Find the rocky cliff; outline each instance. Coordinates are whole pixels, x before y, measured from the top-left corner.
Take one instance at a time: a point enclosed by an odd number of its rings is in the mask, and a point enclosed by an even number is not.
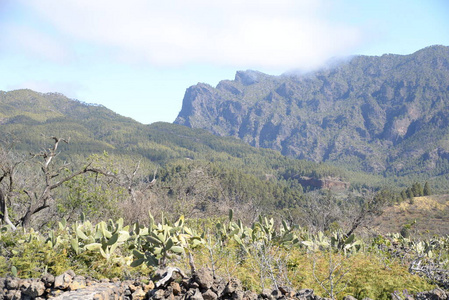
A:
[[[217,135],[238,137],[253,146],[276,149],[287,155],[319,162],[326,161],[352,169],[385,174],[405,175],[414,172],[426,172],[434,176],[441,175],[449,170],[449,144],[447,140],[449,133],[449,46],[431,46],[410,55],[399,55],[387,54],[379,57],[359,56],[309,74],[288,74],[273,76],[254,71],[238,71],[234,80],[222,80],[215,88],[206,84],[199,84],[186,89],[182,109],[174,123],[196,128],[203,128]]]

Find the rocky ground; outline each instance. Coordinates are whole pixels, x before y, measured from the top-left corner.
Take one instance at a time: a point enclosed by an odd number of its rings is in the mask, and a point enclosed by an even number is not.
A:
[[[331,298],[325,298],[315,295],[313,289],[303,289],[298,291],[285,287],[280,287],[275,290],[265,290],[260,294],[244,290],[239,280],[233,279],[227,281],[221,278],[214,278],[211,272],[205,269],[198,270],[189,278],[176,268],[167,270],[156,283],[151,280],[143,278],[132,280],[121,281],[117,279],[107,280],[97,280],[76,275],[73,271],[68,271],[58,276],[47,274],[38,279],[21,279],[12,277],[0,278],[0,300],[31,299],[40,300],[44,299],[65,300],[105,300],[109,299],[138,300],[148,299],[163,300],[213,300],[222,299],[245,300],[260,300],[264,299],[271,300],[291,299],[306,300],[325,300]],[[419,300],[429,299],[436,300],[449,300],[449,293],[440,289],[420,293],[414,297],[408,296],[408,300],[414,299]],[[344,300],[358,300],[349,295],[344,297]],[[370,300],[366,298],[362,300]]]

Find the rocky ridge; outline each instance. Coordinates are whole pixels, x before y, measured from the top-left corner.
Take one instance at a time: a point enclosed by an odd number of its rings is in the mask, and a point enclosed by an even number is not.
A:
[[[445,141],[449,131],[449,46],[432,46],[408,55],[387,54],[379,57],[356,56],[349,60],[309,74],[288,74],[273,76],[250,70],[237,72],[234,80],[223,80],[215,88],[203,83],[187,88],[180,113],[174,123],[194,128],[202,128],[220,136],[231,136],[239,138],[253,146],[274,149],[293,157],[320,162],[331,162],[355,170],[361,170],[373,173],[405,175],[411,172],[434,172],[437,176],[442,171],[435,169],[447,163],[449,156],[449,146]]]

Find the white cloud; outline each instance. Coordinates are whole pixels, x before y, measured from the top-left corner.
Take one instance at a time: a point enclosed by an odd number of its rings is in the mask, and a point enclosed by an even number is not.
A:
[[[244,68],[248,67],[261,68],[291,68],[295,67],[310,68],[319,65],[330,57],[343,54],[349,54],[359,41],[360,33],[357,29],[341,24],[330,23],[326,18],[330,3],[325,1],[299,0],[279,0],[275,1],[261,0],[234,0],[226,1],[192,0],[159,1],[149,0],[114,1],[98,0],[68,0],[64,1],[48,0],[23,0],[21,4],[27,6],[38,12],[40,16],[49,22],[63,34],[82,42],[93,43],[102,47],[108,47],[110,54],[117,58],[163,66],[196,63],[209,63]]]

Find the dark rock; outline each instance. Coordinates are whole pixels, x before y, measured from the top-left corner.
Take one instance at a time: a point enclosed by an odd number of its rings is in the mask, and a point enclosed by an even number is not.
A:
[[[143,289],[146,293],[155,288],[155,286],[154,282],[150,280],[147,284],[143,283],[141,285]]]
[[[75,290],[82,289],[86,287],[86,281],[84,277],[82,276],[75,276],[71,282],[70,283],[68,287],[68,289],[72,291]]]
[[[198,288],[194,288],[196,289],[191,289],[188,291],[187,291],[185,299],[188,300],[204,300],[204,299],[201,293]]]
[[[19,287],[19,285],[20,279],[12,277],[8,277],[7,279],[6,277],[5,284],[6,288],[10,290],[18,289]]]
[[[173,289],[172,285],[171,285],[167,287],[163,290],[165,291],[164,296],[165,299],[173,299],[174,297],[173,293]]]
[[[435,290],[429,291],[418,293],[417,292],[416,299],[417,300],[448,300],[449,298],[449,293],[447,293],[443,290],[439,288],[436,288]]]
[[[73,275],[68,273],[70,272],[66,272],[56,277],[55,276],[54,286],[56,289],[60,289],[63,290],[67,289],[72,281],[74,276],[71,276]]]
[[[265,299],[270,299],[271,297],[271,292],[273,292],[269,289],[263,289],[259,296],[260,298]]]
[[[22,291],[22,292],[28,289],[31,283],[29,279],[22,279],[20,280],[19,281],[19,285],[18,289]]]
[[[132,299],[135,300],[141,300],[145,299],[146,295],[146,294],[140,286],[137,290],[132,293]]]
[[[21,300],[34,300],[35,298],[28,295],[26,295],[22,293],[21,296]]]
[[[41,281],[44,283],[47,288],[50,287],[52,287],[54,283],[55,279],[55,277],[51,274],[48,273],[46,274],[41,277]]]
[[[5,298],[9,300],[20,300],[21,298],[21,292],[19,290],[15,290],[16,289],[12,290],[8,290],[5,295]]]
[[[131,296],[132,294],[131,290],[128,288],[127,287],[124,291],[124,296]]]
[[[279,290],[273,290],[271,293],[272,298],[277,299],[283,297],[283,295],[281,291]]]
[[[217,294],[215,294],[212,290],[208,289],[206,292],[202,293],[203,299],[206,300],[216,300],[218,298]]]
[[[158,290],[153,290],[148,293],[148,298],[151,299],[159,300],[164,299],[164,297],[165,291],[161,289],[156,289]]]
[[[212,272],[204,268],[203,268],[201,269],[200,269],[193,274],[193,278],[199,285],[201,289],[210,289],[212,286],[214,282],[214,279],[212,275]]]
[[[180,292],[182,291],[180,286],[179,283],[175,282],[172,282],[171,284],[172,290],[174,295],[176,296],[182,293]]]
[[[198,284],[197,282],[192,280],[192,281],[189,282],[189,288],[191,289],[195,289],[200,288],[199,282]]]
[[[283,295],[290,294],[293,290],[291,288],[287,287],[279,287],[279,291],[281,291]]]
[[[212,291],[218,295],[219,298],[222,295],[227,284],[227,282],[222,278],[217,278],[219,277],[215,278],[213,286],[211,287]]]
[[[63,273],[69,274],[73,279],[76,275],[74,271],[70,269],[65,272]]]
[[[225,288],[223,292],[225,294],[230,294],[235,293],[238,291],[242,291],[242,286],[240,280],[235,278],[232,278],[228,283]]]
[[[256,293],[252,291],[246,291],[243,296],[243,299],[246,300],[257,300],[258,296],[257,293]]]
[[[296,297],[300,300],[315,300],[314,293],[313,289],[303,289],[299,291],[298,291],[296,295]]]
[[[21,285],[20,288],[22,295],[27,295],[34,299],[35,298],[41,296],[45,293],[45,285],[41,280],[35,279],[30,279],[32,280],[28,280]]]

